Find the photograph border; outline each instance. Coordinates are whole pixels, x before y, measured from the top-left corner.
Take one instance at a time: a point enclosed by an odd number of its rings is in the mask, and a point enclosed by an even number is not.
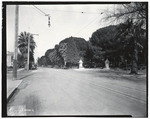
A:
[[[31,4],[38,5],[36,4],[41,5],[67,5],[84,4],[82,5],[91,4],[116,4],[131,3],[129,2],[92,2],[86,1],[88,2],[83,1],[79,1],[75,2],[71,1],[53,1],[49,2],[45,1],[11,1],[2,1],[2,117],[133,117],[130,115],[58,115],[38,116],[8,116],[7,113],[7,77],[6,58],[7,49],[6,46],[7,42],[6,37],[7,33],[6,24],[7,26],[6,17],[6,6],[9,5],[29,5]],[[147,46],[146,44],[147,50],[147,56],[146,79],[146,93],[147,111],[147,118],[148,116],[148,2],[144,2],[147,3],[147,16],[146,20],[147,24],[146,23],[146,28]]]

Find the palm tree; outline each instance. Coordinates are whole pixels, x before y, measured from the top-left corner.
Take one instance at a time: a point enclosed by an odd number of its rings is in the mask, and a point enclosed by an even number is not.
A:
[[[18,47],[21,53],[24,58],[25,62],[27,60],[28,46],[28,41],[30,41],[30,51],[29,49],[30,53],[30,63],[33,62],[34,62],[34,50],[36,46],[36,42],[35,44],[33,36],[32,34],[25,31],[23,32],[21,32],[18,39]]]

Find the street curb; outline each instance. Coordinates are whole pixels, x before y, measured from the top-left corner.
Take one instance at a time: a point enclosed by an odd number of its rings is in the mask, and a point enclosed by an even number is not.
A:
[[[11,98],[15,93],[17,90],[19,86],[22,82],[22,80],[17,86],[16,88],[12,89],[11,93],[8,95],[7,100],[7,104],[9,102]],[[17,80],[20,80],[25,78],[34,74],[35,73],[31,73],[31,74],[18,78]]]
[[[30,73],[32,74],[29,74],[25,76],[21,77],[18,79],[16,80],[20,80],[30,76],[34,74],[35,73]]]
[[[25,71],[25,69],[18,69],[17,72],[19,73]],[[12,73],[14,71],[7,71],[7,73]]]
[[[7,103],[8,103],[13,95],[14,95],[18,88],[15,88],[10,94],[7,98]]]

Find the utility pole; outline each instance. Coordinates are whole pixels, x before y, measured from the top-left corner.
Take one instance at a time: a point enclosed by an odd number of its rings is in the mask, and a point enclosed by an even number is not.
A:
[[[13,79],[16,80],[17,78],[17,62],[18,48],[18,29],[19,15],[19,7],[20,6],[16,5],[15,12],[15,39],[14,48],[14,52],[13,65]]]

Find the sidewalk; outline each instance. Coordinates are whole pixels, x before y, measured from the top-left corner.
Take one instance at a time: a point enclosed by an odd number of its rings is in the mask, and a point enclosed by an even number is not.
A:
[[[21,84],[22,80],[20,79],[22,79],[29,76],[33,74],[33,72],[31,71],[27,71],[23,69],[18,69],[17,74],[17,80],[13,80],[13,72],[11,71],[7,72],[7,101],[9,101],[9,100],[13,95],[17,89],[17,87]]]

